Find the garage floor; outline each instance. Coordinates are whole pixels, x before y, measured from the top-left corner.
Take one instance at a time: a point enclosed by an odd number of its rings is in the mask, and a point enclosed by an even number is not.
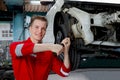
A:
[[[57,75],[58,74],[53,74],[49,75],[49,76],[48,80],[120,80],[120,68],[118,69],[119,68],[115,69],[83,69],[79,70],[81,69],[74,71],[72,71],[69,76],[70,77],[63,78]]]

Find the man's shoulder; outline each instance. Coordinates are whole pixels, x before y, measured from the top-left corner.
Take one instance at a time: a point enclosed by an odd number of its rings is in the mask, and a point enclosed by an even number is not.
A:
[[[22,43],[26,43],[26,40],[22,41],[16,41],[11,43],[10,46],[15,45],[21,44]]]

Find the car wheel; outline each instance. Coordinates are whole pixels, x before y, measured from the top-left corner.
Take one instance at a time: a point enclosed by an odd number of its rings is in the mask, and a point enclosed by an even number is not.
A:
[[[80,54],[77,49],[77,45],[79,42],[78,38],[77,40],[73,40],[73,42],[71,39],[71,44],[69,52],[70,59],[71,65],[71,69],[74,70],[78,68],[80,63]],[[56,30],[57,30],[55,36],[55,43],[60,43],[64,38],[68,36],[67,34],[68,34],[64,27],[66,26],[63,24],[62,24],[58,26]],[[63,53],[58,56],[62,61],[64,58],[64,54]]]

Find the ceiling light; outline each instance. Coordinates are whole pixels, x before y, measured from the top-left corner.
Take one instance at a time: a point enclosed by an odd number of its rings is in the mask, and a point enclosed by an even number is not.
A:
[[[31,4],[40,5],[41,4],[40,1],[34,1],[36,0],[32,1],[34,0],[30,1]]]

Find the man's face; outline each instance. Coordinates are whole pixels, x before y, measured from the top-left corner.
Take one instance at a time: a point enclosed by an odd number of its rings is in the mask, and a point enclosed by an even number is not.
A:
[[[35,20],[34,21],[30,27],[29,30],[30,28],[30,32],[31,36],[30,36],[32,40],[32,41],[37,42],[41,42],[41,41],[43,38],[46,32],[46,23],[47,22],[43,21],[37,19]]]

